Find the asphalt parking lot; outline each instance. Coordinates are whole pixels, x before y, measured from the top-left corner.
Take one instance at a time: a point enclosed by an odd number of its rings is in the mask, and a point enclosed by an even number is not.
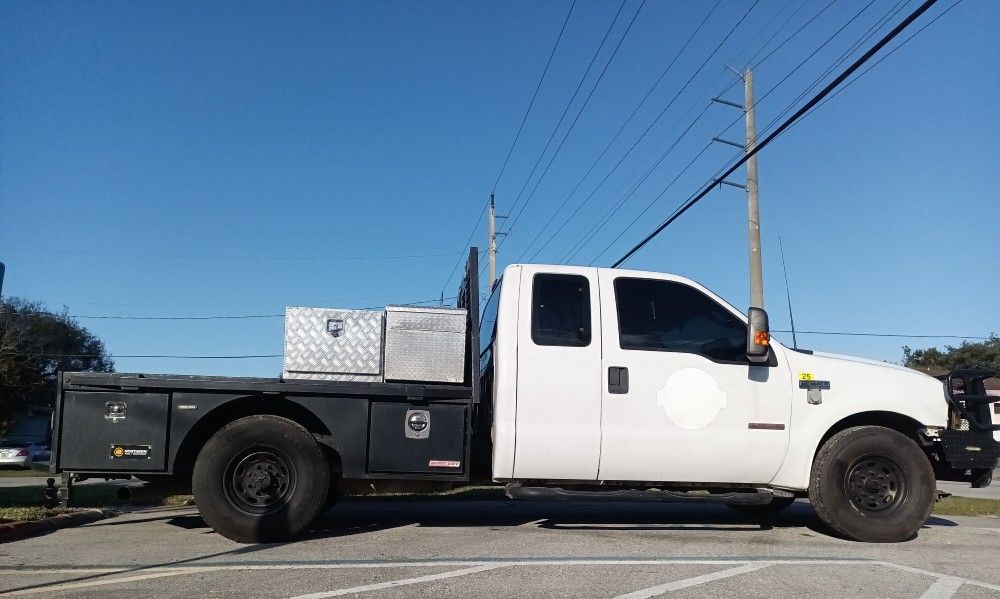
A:
[[[1000,520],[988,518],[933,517],[915,540],[900,544],[878,545],[855,543],[830,536],[804,501],[769,521],[755,521],[715,505],[590,504],[485,500],[408,500],[373,498],[346,500],[324,515],[315,529],[299,541],[283,544],[241,545],[226,540],[206,527],[194,508],[161,508],[135,513],[0,546],[0,588],[7,596],[72,597],[323,597],[346,596],[386,597],[515,596],[538,597],[651,597],[656,596],[837,597],[863,593],[867,597],[1000,597]]]

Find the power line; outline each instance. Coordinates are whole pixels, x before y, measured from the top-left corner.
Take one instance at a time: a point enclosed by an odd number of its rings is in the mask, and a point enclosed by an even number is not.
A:
[[[463,252],[461,252],[446,281],[442,287],[441,293],[443,294],[445,289],[451,281],[458,268],[462,263],[465,250],[471,247],[472,240],[485,214],[490,202],[486,201],[483,206],[467,239],[463,247]]]
[[[0,247],[0,250],[19,252],[121,257],[130,257],[164,259],[219,260],[274,261],[364,261],[397,260],[449,257],[462,254],[450,253],[434,253],[402,255],[344,256],[257,256],[170,254],[118,252],[108,252],[84,250],[74,250],[43,248]]]
[[[802,0],[800,4],[768,38],[749,59],[743,63],[748,65],[752,63],[785,28],[798,13],[808,4],[808,0]],[[786,5],[775,15],[775,19],[788,6]],[[779,44],[778,48],[782,47]]]
[[[285,313],[276,313],[272,314],[222,315],[192,316],[145,316],[68,314],[67,318],[103,320],[131,320],[154,321],[174,321],[229,320],[254,319],[284,318]],[[457,295],[443,298],[436,298],[404,303],[400,305],[422,305],[436,303],[442,299],[448,301],[457,299]],[[14,312],[3,315],[13,317],[48,318],[53,315],[37,313],[19,313]],[[380,309],[384,306],[367,306],[352,309],[371,310]]]
[[[722,0],[717,0],[660,74],[611,139],[605,146],[581,178],[517,259],[519,261],[551,223],[573,195],[578,190],[618,139],[645,103],[669,72],[677,61],[719,6]],[[532,256],[531,260],[538,255],[572,218],[587,202],[614,171],[613,169],[598,185],[595,189],[577,208]],[[638,140],[619,161],[619,165],[637,145]],[[640,141],[649,130],[651,126],[640,137]],[[659,116],[654,122],[658,122]]]
[[[510,213],[515,210],[524,192],[535,173],[549,147],[570,109],[605,44],[627,1],[623,0],[602,38],[600,43],[566,105],[540,153],[510,208]]]
[[[753,107],[757,107],[816,55],[828,45],[853,22],[857,19],[874,4],[874,0],[870,0],[860,10],[803,59],[764,94],[755,100]],[[794,100],[790,102],[782,112],[765,126],[762,130],[766,130],[779,120],[793,108],[797,102],[807,95],[819,82],[826,75],[842,63],[848,51],[828,67],[820,77],[802,91]],[[852,46],[860,45],[870,38],[873,30],[880,25],[876,24],[861,38],[855,42]],[[834,0],[822,9],[794,33],[800,31],[833,4]],[[725,134],[732,126],[744,119],[742,115],[737,117],[726,126],[719,135]],[[895,14],[891,8],[879,21],[889,18]],[[756,64],[758,65],[771,56],[771,53]],[[794,34],[784,41],[786,42],[796,34]],[[899,0],[904,3],[909,0]]]
[[[60,301],[52,300],[44,303],[55,305],[72,306],[117,306],[150,307],[188,308],[197,307],[212,307],[219,308],[223,307],[270,306],[307,305],[315,302],[304,301],[298,302],[281,301],[248,303],[227,302],[215,303],[177,303],[124,302]],[[427,301],[409,302],[405,298],[412,297],[416,293],[400,294],[350,297],[333,300],[325,297],[322,302],[342,305],[371,300],[401,300],[401,303],[429,303],[438,299]],[[445,299],[455,299],[447,297]]]
[[[552,165],[588,104],[611,64],[645,4],[646,0],[642,0],[639,6],[609,57],[586,97],[549,160],[545,168],[535,183],[533,188],[515,216],[507,231],[508,235],[517,222],[548,172]]]
[[[96,354],[38,354],[37,357],[56,358],[87,358],[106,357],[112,359],[138,359],[142,358],[161,359],[245,359],[268,358],[276,358],[283,357],[283,354],[263,354],[241,355],[182,355],[160,354],[115,355],[103,356]]]
[[[957,6],[963,0],[957,0],[933,19],[924,25],[879,59],[870,65],[851,80],[846,82],[843,87],[837,90],[804,115],[800,122],[827,103],[829,101],[844,91],[883,61],[891,56],[918,35]]]
[[[757,5],[760,0],[756,0],[717,44],[709,55],[674,95],[660,112],[626,151],[608,173],[570,215],[563,222],[560,226],[549,238],[543,246],[547,245],[565,226],[595,194],[660,120],[676,101],[697,77]],[[685,130],[681,137],[694,126],[707,110],[707,107]],[[532,260],[540,252],[542,247],[532,256]],[[643,180],[649,175],[648,171]]]
[[[793,39],[834,4],[838,0],[831,0],[818,12],[801,25],[778,45],[757,62],[752,64],[749,68],[754,69],[767,60],[776,52]],[[753,57],[748,62],[753,63]]]
[[[655,196],[650,201],[642,211],[634,217],[632,221],[613,239],[609,243],[606,247],[587,264],[592,265],[632,227],[644,214],[650,210],[653,206],[706,151],[715,144],[713,141],[709,141],[702,148],[668,184]],[[604,221],[606,223],[614,213],[624,205],[624,201],[614,208]],[[585,247],[585,243],[569,258],[570,260]],[[591,239],[597,234],[598,228],[591,237]]]
[[[776,84],[754,102],[753,106],[756,107],[769,96],[795,73],[799,70],[820,51],[828,45],[853,22],[858,18],[870,7],[874,4],[874,0],[869,0],[869,2],[864,6],[850,19],[837,30],[801,61]],[[603,250],[594,257],[589,264],[593,264],[605,253],[650,209],[666,192],[676,182],[678,177],[686,171],[693,164],[693,160],[682,170],[680,174],[671,181],[666,188],[662,189],[632,221],[609,243],[605,246]],[[805,23],[774,50],[776,50],[810,24],[828,8],[834,3],[830,2]],[[785,110],[782,114],[786,114],[800,98],[807,94],[809,90],[817,84],[814,81],[814,84],[801,93]],[[609,211],[601,225],[609,220],[611,216],[625,204],[621,202]],[[583,245],[579,248],[569,257],[570,261],[596,234],[595,230],[589,237]],[[737,122],[743,119],[742,115],[735,119],[722,130],[724,132]],[[706,184],[711,188],[716,180],[716,176],[712,176]],[[758,65],[775,53],[773,51],[758,63]],[[708,147],[704,147],[698,154],[696,158],[706,151]],[[769,128],[780,116],[767,125]],[[836,64],[831,67],[828,67],[827,72],[836,66]],[[736,153],[737,158],[741,153]],[[736,158],[734,157],[730,162]]]
[[[760,104],[795,73],[804,66],[807,62],[841,33],[849,24],[855,20],[873,4],[871,0],[846,23],[830,36],[811,53],[801,61],[776,84],[769,89],[767,93],[755,100],[754,107]],[[593,264],[619,240],[665,193],[676,181],[676,177],[668,186],[655,196],[639,214],[588,264]],[[743,152],[738,152],[724,165],[704,184],[706,189],[710,189],[716,185],[718,181],[726,176],[719,177],[719,174],[740,157]],[[811,23],[830,6],[831,2],[805,23],[784,42],[786,42]],[[670,218],[674,216],[687,202],[691,200],[698,194],[697,190],[671,214]],[[724,128],[723,132],[727,131],[734,124],[743,118],[742,114]],[[609,211],[611,213],[616,212],[624,203],[620,203]],[[793,101],[782,114],[786,114],[794,105]],[[773,54],[773,50],[770,54],[756,64],[759,65]],[[700,151],[696,157],[701,155],[707,149],[707,145]],[[596,234],[596,230],[586,242],[587,244]],[[582,245],[570,258],[574,257],[583,247]],[[780,116],[765,127],[765,129],[769,128]],[[693,161],[687,165],[682,173],[692,165]],[[806,93],[800,94],[799,99],[811,89],[807,88]],[[732,169],[738,168],[739,164],[735,164]],[[608,215],[604,222],[610,218],[611,214]]]
[[[939,0],[927,0],[843,72],[791,116],[753,149],[717,179],[724,179],[778,137],[797,120],[820,102],[844,81],[868,61],[880,50]],[[633,255],[711,191],[713,185],[707,185],[703,190],[683,205],[672,215],[614,263],[612,267],[617,267]]]
[[[777,83],[773,86],[759,99],[754,102],[754,108],[763,101],[830,43],[852,23],[856,20],[874,4],[875,0],[870,0],[859,11],[802,60]],[[850,49],[844,53],[825,70],[823,74],[807,87],[793,100],[787,105],[785,109],[766,126],[765,130],[779,120],[793,108],[797,102],[807,95],[826,75],[844,62],[846,55],[850,53]],[[878,22],[870,29],[850,47],[859,46],[872,36],[873,30],[879,26]],[[744,117],[740,116],[723,130],[727,130]],[[890,18],[889,14],[894,14],[891,8],[879,21]]]
[[[754,108],[758,105],[800,69],[815,55],[824,48],[872,5],[874,1],[870,1],[849,20],[830,36],[811,53],[806,58],[801,61],[776,84],[763,95],[754,102]],[[677,180],[676,176],[665,189],[660,191],[632,221],[596,256],[591,260],[590,264],[594,263],[606,252],[653,206]],[[844,61],[844,57],[851,51],[849,50],[841,55],[840,59],[828,68],[820,78],[807,88],[794,100],[789,105],[782,113],[782,116],[788,113],[798,100],[807,94],[822,78],[827,73],[831,71]],[[807,21],[781,44],[760,61],[758,65],[771,56],[775,51],[786,43],[811,23],[828,8],[834,3],[830,2],[811,18]],[[853,44],[852,48],[856,47],[872,36],[871,35],[872,31],[878,27],[899,10],[894,11],[890,9],[866,34],[863,38]],[[711,177],[706,185],[710,185],[717,181],[716,177],[726,167],[724,166]],[[744,117],[740,116],[722,130],[727,130]],[[769,123],[765,129],[769,128],[773,123],[781,118],[781,115]],[[693,160],[681,172],[682,175],[691,165]],[[741,153],[737,153],[729,162],[735,160]],[[698,154],[699,157],[708,147],[702,149]],[[571,259],[579,252],[579,248],[570,258]],[[613,211],[617,211],[621,206],[614,207]],[[589,236],[592,240],[593,235]],[[590,239],[585,242],[589,243]],[[606,218],[604,222],[608,222]],[[899,0],[902,2],[906,0]]]
[[[549,55],[541,75],[530,99],[529,103],[511,144],[495,181],[490,192],[494,193],[501,177],[505,170],[513,150],[518,140],[523,129],[528,116],[533,106],[543,81],[547,73],[560,42],[576,3],[576,0],[573,0],[564,20],[555,42]]]
[[[950,335],[898,334],[900,333],[894,333],[846,332],[836,331],[804,331],[796,329],[797,334],[825,335],[832,336],[851,336],[872,337],[895,338],[934,339],[986,340],[990,340],[996,337],[972,336]],[[786,333],[791,332],[790,330],[775,330],[776,333]]]

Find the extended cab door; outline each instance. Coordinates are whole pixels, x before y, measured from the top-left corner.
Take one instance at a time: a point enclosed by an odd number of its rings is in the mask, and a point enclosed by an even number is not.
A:
[[[673,277],[601,269],[600,278],[603,325],[602,439],[599,477],[604,480],[766,483],[772,479],[782,462],[788,442],[792,382],[782,355],[773,357],[770,365],[752,366],[745,357],[746,320],[710,293],[688,282]]]
[[[596,480],[601,450],[601,341],[599,294],[596,268],[544,267],[545,271],[526,265],[521,272],[518,316],[514,478]]]

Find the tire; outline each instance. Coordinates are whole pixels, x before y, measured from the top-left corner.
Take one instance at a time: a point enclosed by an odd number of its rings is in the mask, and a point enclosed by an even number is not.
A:
[[[292,420],[272,415],[258,415],[238,419],[219,430],[202,448],[195,463],[192,484],[196,503],[205,522],[226,538],[243,543],[285,541],[303,531],[321,513],[330,485],[330,470],[328,461],[319,445],[307,430]]]
[[[756,505],[748,505],[730,504],[729,507],[738,513],[750,516],[756,516],[761,517],[776,514],[790,507],[795,501],[795,497],[775,497],[772,501],[766,504]]]
[[[913,440],[894,430],[876,426],[860,426],[847,429],[834,435],[818,451],[812,467],[809,497],[819,517],[838,533],[852,540],[867,542],[898,542],[913,538],[931,513],[936,495],[936,482],[933,469],[927,457]]]

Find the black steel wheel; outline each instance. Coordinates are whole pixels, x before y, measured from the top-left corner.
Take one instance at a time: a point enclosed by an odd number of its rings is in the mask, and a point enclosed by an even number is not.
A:
[[[907,487],[907,480],[897,464],[891,458],[878,454],[869,454],[856,459],[848,468],[845,478],[846,491],[853,506],[863,512],[877,512],[893,509],[905,499]]]
[[[265,515],[281,508],[294,493],[296,474],[294,467],[286,457],[277,449],[264,446],[257,446],[248,448],[233,456],[227,465],[223,485],[227,498],[238,509],[247,513],[258,515]]]
[[[326,500],[330,482],[330,466],[324,451],[306,429],[289,419],[271,415],[259,415],[239,419],[222,428],[203,447],[195,463],[192,482],[195,499],[202,516],[208,524],[225,537],[240,542],[269,542],[285,540],[304,530],[320,513]]]
[[[936,482],[933,469],[927,457],[913,440],[894,430],[876,426],[861,426],[847,429],[834,435],[824,443],[817,453],[812,468],[809,497],[819,517],[838,533],[853,540],[872,542],[897,542],[913,538],[929,516],[933,506],[936,490]]]

